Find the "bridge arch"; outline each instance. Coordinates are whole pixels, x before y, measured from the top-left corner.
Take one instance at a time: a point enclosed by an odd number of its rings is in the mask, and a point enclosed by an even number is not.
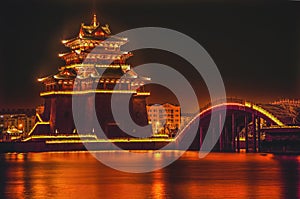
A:
[[[215,134],[220,137],[218,143],[220,151],[224,145],[223,140],[225,140],[225,145],[230,145],[231,150],[240,150],[240,134],[241,132],[245,135],[247,143],[250,138],[248,136],[249,132],[252,131],[250,136],[252,139],[251,144],[253,145],[251,150],[259,150],[258,146],[261,138],[260,130],[262,125],[261,121],[264,121],[267,125],[272,126],[277,126],[282,127],[286,126],[280,119],[271,113],[267,110],[256,104],[247,101],[234,99],[228,99],[226,103],[221,103],[211,106],[210,104],[205,107],[196,115],[189,122],[178,134],[175,139],[179,143],[189,132],[191,126],[195,125],[199,126],[198,130],[197,135],[192,145],[192,148],[199,149],[204,141],[207,133],[203,131],[207,130],[208,123],[212,121],[211,114],[212,110],[217,112],[226,109],[226,115],[220,115],[220,119],[226,120],[225,124],[223,128],[217,127],[219,122],[216,122],[216,131],[220,131]],[[249,146],[244,146],[248,151]]]
[[[240,103],[238,102],[228,102],[220,104],[214,105],[216,106],[211,106],[203,110],[198,114],[194,117],[196,117],[200,118],[200,120],[210,114],[211,110],[216,109],[214,110],[219,109],[234,110],[247,112],[256,114],[275,125],[280,126],[285,126],[283,122],[275,116],[265,109],[261,107],[260,106],[250,102],[245,101]]]

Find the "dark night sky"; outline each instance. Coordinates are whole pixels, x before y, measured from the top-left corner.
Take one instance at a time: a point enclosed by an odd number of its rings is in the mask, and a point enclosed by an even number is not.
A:
[[[200,1],[192,0],[162,1],[112,0],[97,1],[71,0],[19,0],[2,2],[0,16],[1,27],[0,76],[0,108],[11,107],[33,107],[43,102],[38,96],[41,88],[36,79],[57,72],[57,68],[64,63],[56,55],[67,50],[61,45],[60,41],[74,36],[78,33],[80,22],[90,22],[92,13],[96,12],[101,22],[109,24],[114,34],[131,28],[147,26],[155,26],[169,28],[185,33],[199,42],[208,52],[216,63],[223,77],[227,91],[227,95],[250,99],[250,100],[266,102],[282,98],[300,98],[300,7],[300,2],[278,1],[224,1],[212,0]],[[148,57],[144,54],[131,61],[135,64],[151,61],[173,64],[156,52]],[[193,83],[200,82],[196,87],[201,100],[201,93],[205,93],[203,83],[187,69],[183,68],[179,70],[185,70]],[[179,59],[175,64],[182,63]],[[140,55],[137,51],[136,56]]]

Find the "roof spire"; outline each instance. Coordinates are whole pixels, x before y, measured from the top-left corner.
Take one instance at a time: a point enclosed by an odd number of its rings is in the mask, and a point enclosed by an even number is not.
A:
[[[95,15],[94,13],[93,18],[92,25],[95,27],[98,25],[96,13]]]

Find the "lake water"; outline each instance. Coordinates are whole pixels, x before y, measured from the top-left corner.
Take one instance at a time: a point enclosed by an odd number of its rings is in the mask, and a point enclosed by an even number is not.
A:
[[[182,199],[187,198],[251,198],[255,199],[264,198],[285,198],[289,199],[300,198],[299,167],[300,156],[280,156],[257,154],[212,153],[203,159],[198,159],[198,152],[187,152],[178,160],[169,166],[154,172],[135,174],[120,172],[103,165],[88,152],[52,152],[50,153],[35,153],[19,154],[15,153],[5,154],[0,154],[0,198],[28,198],[32,199],[55,198],[119,198],[143,198],[147,199],[174,198]]]

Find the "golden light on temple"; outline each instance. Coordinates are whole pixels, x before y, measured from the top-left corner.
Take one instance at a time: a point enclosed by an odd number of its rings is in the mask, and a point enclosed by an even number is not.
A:
[[[40,96],[57,95],[79,95],[95,93],[111,94],[115,93],[126,94],[136,94],[142,96],[140,95],[144,95],[146,96],[150,95],[150,92],[138,92],[135,90],[86,90],[82,91],[56,91],[44,92],[40,93]],[[107,83],[109,82],[108,80]]]
[[[93,26],[97,27],[96,26],[98,25],[97,21],[97,17],[95,13],[93,16]]]
[[[30,131],[28,134],[30,136],[34,131],[38,125],[48,125],[51,123],[49,122],[36,122],[34,126]],[[26,139],[28,138],[25,139],[21,141],[28,141]],[[29,138],[30,140],[30,137]]]
[[[64,60],[65,64],[61,66],[56,74],[37,79],[45,86],[40,95],[45,101],[44,115],[37,115],[38,121],[28,136],[32,136],[40,129],[44,134],[44,129],[48,129],[49,133],[54,135],[61,134],[73,134],[75,127],[72,112],[72,101],[69,96],[77,95],[81,96],[89,101],[93,94],[98,94],[96,97],[96,104],[108,103],[107,98],[114,94],[121,96],[125,94],[131,95],[131,103],[138,103],[142,106],[133,106],[133,111],[138,124],[142,126],[147,124],[146,98],[151,93],[144,91],[145,82],[147,78],[141,77],[131,69],[130,64],[126,63],[127,59],[131,57],[132,53],[122,51],[121,47],[128,42],[127,38],[117,37],[110,33],[109,25],[101,25],[94,14],[91,23],[86,24],[84,23],[80,24],[79,32],[74,38],[61,40],[61,43],[70,51],[59,53],[57,56]],[[103,106],[101,111],[107,113],[105,117],[106,124],[109,128],[105,128],[107,132],[113,130],[109,130],[112,123],[115,127],[109,112],[110,106]],[[87,134],[92,128],[86,126]],[[90,111],[88,105],[85,111]],[[50,139],[47,136],[40,139]],[[93,89],[96,84],[97,89]],[[122,79],[123,75],[127,78]],[[144,142],[142,139],[137,141]],[[31,137],[27,140],[34,139]]]
[[[39,122],[43,122],[42,118],[40,117],[39,113],[36,113],[36,117],[38,118]]]

